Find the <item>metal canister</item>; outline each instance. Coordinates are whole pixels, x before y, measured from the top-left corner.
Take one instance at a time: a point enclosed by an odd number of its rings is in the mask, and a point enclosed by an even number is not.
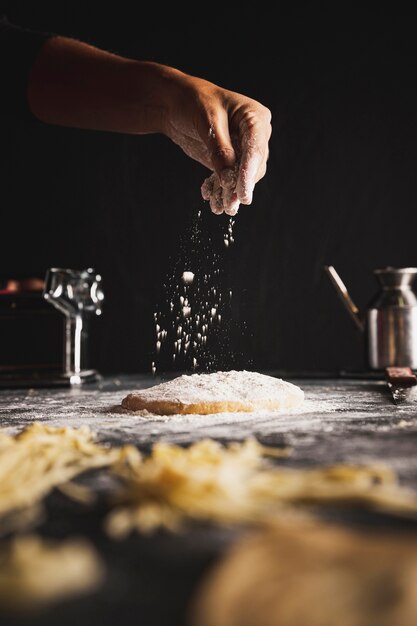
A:
[[[381,288],[368,305],[366,316],[366,327],[369,365],[373,369],[383,369],[390,366],[409,367],[417,370],[417,298],[412,288],[412,284],[417,274],[417,268],[413,267],[399,268],[386,267],[388,268],[374,270],[374,274],[379,282]]]

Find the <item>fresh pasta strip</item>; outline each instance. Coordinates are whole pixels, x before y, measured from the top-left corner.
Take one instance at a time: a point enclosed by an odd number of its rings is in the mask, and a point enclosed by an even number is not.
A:
[[[110,536],[120,538],[135,530],[150,532],[160,527],[176,530],[188,519],[224,524],[257,523],[269,520],[285,509],[329,505],[352,505],[408,516],[417,516],[417,492],[400,485],[396,474],[384,465],[365,465],[359,466],[344,464],[305,469],[291,468],[274,464],[270,457],[286,457],[291,450],[265,447],[253,438],[224,445],[212,439],[204,439],[186,447],[158,441],[146,458],[133,445],[114,448],[98,444],[97,435],[85,427],[75,429],[67,427],[57,428],[35,423],[14,436],[0,433],[0,530],[22,529],[26,520],[32,522],[41,509],[43,498],[56,487],[71,497],[83,502],[90,502],[93,492],[71,482],[77,475],[94,468],[101,468],[117,480],[105,527]]]
[[[408,515],[417,515],[417,493],[399,485],[397,478],[393,472],[384,466],[365,466],[337,465],[319,468],[297,469],[273,465],[266,458],[272,454],[284,456],[290,451],[265,448],[253,439],[224,446],[209,438],[185,448],[167,443],[156,443],[147,458],[138,457],[126,463],[116,463],[111,470],[123,480],[124,485],[118,494],[118,504],[108,517],[106,524],[107,532],[114,537],[123,537],[134,529],[144,532],[149,532],[159,527],[177,530],[187,518],[226,524],[266,521],[285,508],[304,505],[348,504]]]
[[[35,422],[14,436],[0,433],[0,519],[37,506],[54,487],[67,485],[66,492],[70,491],[69,482],[81,473],[91,469],[108,467],[121,459],[129,448],[110,448],[96,443],[96,435],[86,427],[76,429],[68,427],[51,427]],[[80,487],[76,493],[82,492]]]
[[[17,537],[5,545],[0,544],[0,611],[26,612],[56,601],[95,590],[102,581],[105,573],[104,566],[92,545],[84,539],[74,538],[59,542],[45,539],[33,534]]]

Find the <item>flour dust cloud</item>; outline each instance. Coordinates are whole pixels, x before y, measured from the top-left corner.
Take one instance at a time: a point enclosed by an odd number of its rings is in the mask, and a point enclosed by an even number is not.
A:
[[[154,312],[155,340],[155,350],[151,368],[153,373],[170,370],[185,371],[202,371],[207,372],[236,367],[249,366],[239,344],[239,337],[248,333],[245,322],[238,329],[233,319],[233,292],[230,275],[230,256],[235,245],[234,227],[236,218],[224,215],[215,217],[216,222],[211,222],[214,228],[206,228],[204,211],[198,211],[193,218],[189,228],[180,238],[178,254],[164,282],[162,292]]]

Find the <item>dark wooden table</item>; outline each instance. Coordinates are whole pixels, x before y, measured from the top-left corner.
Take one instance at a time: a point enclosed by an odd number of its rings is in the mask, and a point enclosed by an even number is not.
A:
[[[208,436],[226,442],[252,436],[269,445],[291,445],[293,454],[283,462],[290,466],[303,467],[339,462],[354,463],[384,462],[396,471],[402,484],[417,488],[417,405],[394,406],[383,380],[339,378],[331,379],[285,378],[305,389],[304,407],[281,415],[242,414],[233,418],[227,415],[209,416],[177,416],[170,418],[144,418],[121,411],[120,402],[128,391],[158,383],[161,379],[143,375],[105,378],[100,382],[77,389],[21,389],[0,391],[0,424],[12,434],[35,420],[54,425],[69,425],[75,427],[85,424],[98,433],[100,440],[116,445],[129,442],[146,451],[159,439],[185,444]],[[92,509],[69,501],[62,495],[56,493],[47,499],[48,517],[38,530],[46,536],[62,538],[75,535],[87,536],[97,546],[107,566],[108,576],[99,591],[88,596],[61,603],[42,613],[25,618],[0,618],[0,624],[42,626],[113,625],[184,626],[187,607],[195,589],[210,566],[239,535],[239,531],[207,526],[192,527],[179,536],[161,532],[149,537],[134,535],[120,542],[107,539],[102,529],[105,508],[99,504]],[[341,523],[385,526],[395,528],[402,524],[417,529],[417,523],[395,520],[385,516],[344,509],[336,515]]]

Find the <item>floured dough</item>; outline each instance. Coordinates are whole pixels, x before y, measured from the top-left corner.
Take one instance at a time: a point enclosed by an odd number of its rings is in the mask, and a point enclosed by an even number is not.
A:
[[[228,412],[250,412],[262,410],[278,410],[291,408],[299,406],[304,401],[304,392],[296,385],[275,377],[245,370],[239,371],[234,370],[209,373],[183,375],[149,388],[128,394],[122,401],[122,408],[135,411],[144,410],[161,415],[186,414],[208,414]]]

